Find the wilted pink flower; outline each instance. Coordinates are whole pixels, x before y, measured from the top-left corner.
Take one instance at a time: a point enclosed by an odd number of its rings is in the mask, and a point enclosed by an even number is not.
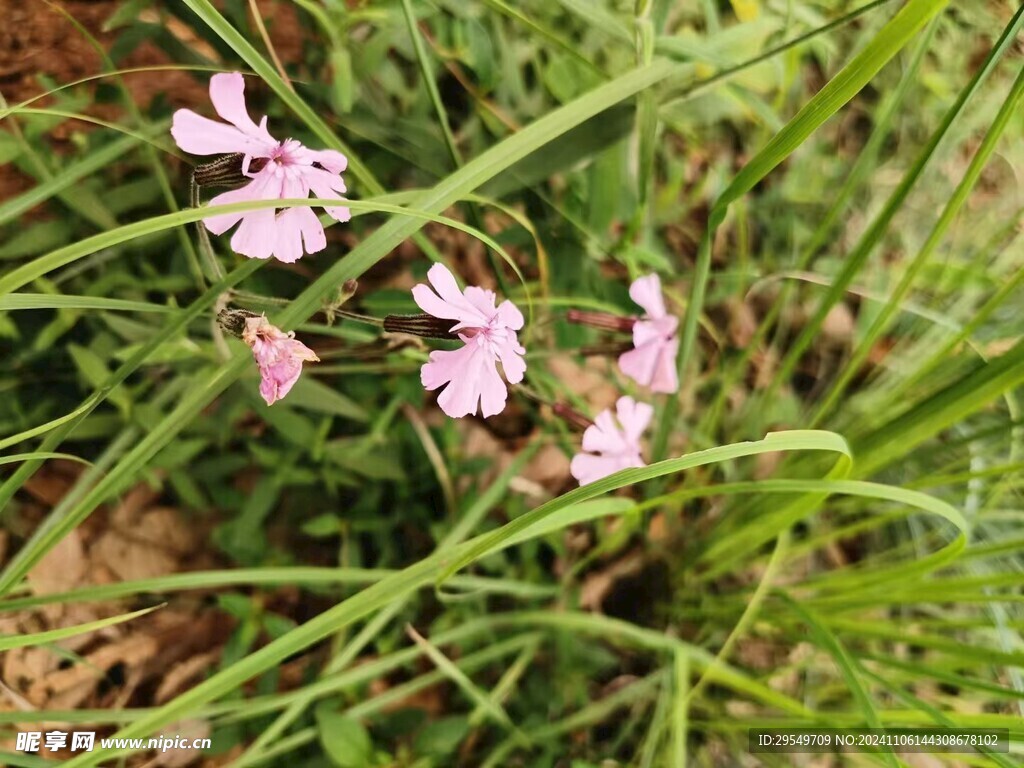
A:
[[[319,361],[317,355],[302,343],[294,338],[294,333],[286,333],[269,323],[264,316],[246,318],[242,338],[251,347],[261,375],[260,392],[268,406],[285,397],[300,377],[303,361]]]
[[[486,417],[500,413],[504,409],[507,398],[507,388],[496,368],[500,360],[506,380],[512,384],[522,381],[526,368],[524,359],[525,349],[519,345],[516,331],[524,326],[524,317],[508,299],[496,307],[496,297],[492,291],[470,285],[461,293],[452,273],[441,264],[435,264],[428,272],[428,279],[434,290],[422,283],[412,289],[415,302],[425,312],[435,317],[457,321],[449,330],[456,333],[465,346],[453,351],[433,351],[421,371],[421,381],[428,391],[447,385],[437,400],[441,408],[449,417],[458,418],[476,413],[479,403],[481,414]]]
[[[583,486],[626,468],[646,466],[641,455],[640,439],[655,412],[649,404],[635,402],[631,397],[625,396],[617,399],[615,417],[610,410],[602,411],[584,433],[582,441],[582,452],[573,457],[570,466],[570,472]]]
[[[213,75],[210,82],[210,96],[216,111],[229,125],[203,117],[188,109],[174,112],[171,133],[180,148],[196,155],[243,153],[242,173],[252,179],[246,186],[220,194],[211,200],[212,205],[250,201],[308,197],[311,191],[319,198],[345,200],[339,195],[347,190],[340,174],[347,166],[346,156],[334,150],[310,150],[292,138],[279,143],[268,133],[265,115],[258,125],[251,120],[244,102],[244,78],[238,73]],[[311,207],[293,207],[280,212],[267,208],[241,213],[219,214],[204,219],[205,227],[215,234],[221,234],[241,222],[231,240],[231,246],[236,252],[254,258],[266,259],[272,256],[283,262],[293,263],[306,252],[314,253],[326,248],[325,232]],[[323,209],[337,221],[349,221],[349,207],[331,206]],[[265,161],[258,171],[249,172],[253,159]]]
[[[619,358],[619,366],[623,373],[643,385],[648,386],[653,392],[670,393],[678,391],[679,385],[676,363],[679,343],[677,335],[678,318],[667,314],[662,296],[660,280],[656,274],[637,279],[631,284],[629,293],[633,301],[645,309],[647,314],[641,319],[636,321],[632,328],[634,349],[624,353]]]

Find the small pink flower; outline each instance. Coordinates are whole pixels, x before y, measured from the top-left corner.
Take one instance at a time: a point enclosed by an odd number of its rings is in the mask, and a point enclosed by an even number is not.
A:
[[[308,197],[311,191],[319,198],[344,200],[345,185],[340,175],[347,166],[346,156],[334,150],[311,151],[292,138],[279,143],[268,133],[265,115],[257,126],[248,115],[244,99],[244,79],[240,73],[220,73],[210,79],[210,94],[215,110],[229,125],[203,117],[188,109],[177,110],[173,116],[171,132],[180,149],[198,155],[243,153],[242,173],[253,180],[247,186],[220,194],[210,201],[212,205],[250,201]],[[231,240],[233,250],[248,257],[264,259],[272,256],[285,263],[296,262],[305,252],[314,253],[327,247],[324,230],[311,207],[293,207],[280,212],[267,208],[242,213],[220,214],[203,219],[208,230],[219,235],[241,222]],[[349,221],[350,209],[342,205],[324,208],[337,221]],[[266,161],[258,171],[250,172],[251,162],[254,158]]]
[[[619,358],[619,367],[624,374],[655,392],[672,393],[678,391],[679,385],[676,361],[679,344],[677,334],[678,318],[667,314],[662,296],[660,280],[656,274],[637,279],[631,284],[629,293],[633,301],[645,309],[647,314],[641,319],[636,321],[632,328],[634,349],[624,353]]]
[[[582,441],[582,452],[573,457],[570,466],[570,472],[582,486],[610,475],[622,469],[646,466],[642,458],[640,440],[654,413],[652,406],[634,401],[631,397],[625,396],[617,400],[615,417],[610,410],[602,411],[584,433]]]
[[[307,361],[320,361],[316,354],[302,343],[294,338],[294,333],[286,333],[269,323],[264,316],[247,317],[242,335],[243,340],[251,347],[261,375],[260,392],[268,406],[285,397],[297,381],[302,371],[302,362]]]
[[[435,317],[457,321],[449,330],[456,333],[465,346],[453,351],[433,351],[421,371],[421,382],[428,392],[447,385],[437,400],[441,408],[452,419],[475,414],[479,406],[483,417],[499,414],[504,408],[507,398],[507,388],[496,368],[500,360],[506,380],[512,384],[522,381],[526,368],[524,359],[525,349],[518,344],[517,332],[524,326],[524,317],[508,299],[496,307],[496,297],[492,291],[470,285],[461,293],[452,273],[441,264],[435,264],[428,272],[428,279],[434,290],[421,283],[412,289],[414,300],[423,311]]]

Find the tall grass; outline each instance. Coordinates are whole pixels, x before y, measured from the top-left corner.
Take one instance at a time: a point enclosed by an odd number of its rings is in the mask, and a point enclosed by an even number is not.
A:
[[[303,23],[324,45],[286,82],[240,7],[188,0],[181,7],[157,7],[224,57],[181,65],[250,70],[266,85],[274,118],[305,140],[347,153],[354,190],[353,246],[318,256],[308,270],[289,274],[218,252],[227,276],[207,285],[186,236],[206,211],[178,210],[159,177],[166,170],[180,201],[188,196],[184,170],[166,154],[166,115],[143,115],[124,89],[127,120],[84,138],[90,149],[73,158],[47,157],[46,129],[67,110],[58,89],[54,109],[12,104],[2,111],[17,166],[37,183],[1,205],[0,333],[5,342],[1,502],[20,546],[0,572],[0,612],[203,588],[329,588],[334,606],[246,652],[163,706],[141,709],[0,713],[0,724],[47,720],[118,725],[117,736],[150,736],[188,717],[211,720],[222,748],[245,744],[234,765],[342,764],[374,739],[361,764],[476,765],[680,765],[746,752],[746,728],[762,725],[1009,727],[1020,753],[1022,703],[1019,530],[1020,425],[1016,392],[1024,382],[1024,341],[1020,341],[1021,202],[1013,171],[1022,158],[1024,70],[1015,56],[1024,10],[1002,2],[966,7],[940,0],[749,3],[757,18],[737,20],[718,3],[547,3],[296,3]],[[570,352],[585,339],[556,320],[559,306],[595,302],[632,311],[607,275],[661,271],[681,317],[681,395],[660,400],[649,464],[534,504],[516,481],[542,444],[569,446],[573,437],[526,405],[532,438],[497,478],[485,483],[455,424],[405,423],[401,406],[425,407],[405,352],[320,375],[306,396],[267,409],[254,402],[249,350],[219,345],[210,328],[214,308],[235,290],[265,296],[274,323],[362,341],[360,332],[316,320],[346,280],[360,278],[409,242],[430,259],[452,260],[435,240],[442,229],[482,245],[509,292],[531,297],[530,388],[546,397],[579,401],[577,392],[546,369],[546,356]],[[233,568],[41,595],[23,595],[26,575],[69,533],[138,482],[152,482],[190,514],[244,521],[218,542]],[[669,571],[653,620],[633,621],[581,608],[582,579],[632,547]],[[335,520],[349,553],[369,530],[380,559],[310,568],[300,551],[277,551],[263,532],[270,513],[298,528],[311,513]],[[33,531],[18,526],[25,484],[44,462],[69,455],[90,465]],[[388,707],[447,682],[449,718],[433,732],[443,747],[388,738]],[[309,681],[292,691],[255,694],[245,685],[308,653]],[[136,618],[139,612],[0,642],[0,648],[44,644]],[[393,541],[404,523],[427,531],[433,553],[409,559]],[[722,307],[759,307],[745,341],[730,342]],[[248,499],[230,490],[232,468],[253,465],[263,479]],[[583,528],[594,535],[594,551],[574,564],[563,533]],[[235,434],[237,420],[252,412],[269,427],[256,446]],[[852,111],[868,122],[853,152],[836,148]],[[77,754],[67,766],[114,764],[115,754]],[[66,224],[35,224],[28,214],[42,203]],[[369,695],[367,683],[404,670],[401,683]],[[975,765],[1015,765],[1015,755],[972,755]],[[669,246],[672,227],[694,236],[690,251]],[[107,170],[117,162],[155,177],[140,180]],[[66,354],[73,339],[98,366]],[[42,387],[31,378],[52,364],[56,375]],[[566,566],[561,576],[539,564],[550,555]],[[686,170],[688,152],[701,157],[699,178]],[[412,308],[385,290],[375,300]],[[722,130],[743,138],[735,156]],[[11,766],[38,762],[5,752]]]

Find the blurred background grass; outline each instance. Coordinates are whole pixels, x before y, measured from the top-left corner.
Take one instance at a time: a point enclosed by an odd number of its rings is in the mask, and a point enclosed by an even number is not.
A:
[[[817,756],[747,755],[747,727],[765,724],[935,724],[1021,728],[1020,533],[1021,224],[1020,8],[1009,0],[949,4],[820,129],[801,109],[883,30],[903,3],[778,0],[675,2],[241,2],[7,2],[0,46],[0,227],[0,443],[3,447],[2,632],[31,639],[3,656],[1,722],[8,735],[38,723],[163,724],[213,735],[214,751],[195,757],[201,765],[590,766],[830,764]],[[567,306],[634,311],[626,292],[630,277],[660,272],[672,310],[696,324],[679,397],[659,405],[649,461],[809,427],[838,432],[853,449],[845,480],[813,451],[706,464],[575,505],[567,463],[579,438],[534,400],[513,396],[505,413],[486,421],[444,419],[417,380],[422,347],[379,343],[375,331],[315,312],[352,269],[360,290],[347,306],[369,314],[415,311],[409,292],[434,259],[443,258],[466,282],[488,286],[534,310],[526,332],[531,390],[592,416],[630,388],[607,356],[579,353],[602,337],[563,320]],[[237,345],[216,338],[211,311],[223,288],[207,288],[189,225],[157,229],[152,218],[187,207],[190,166],[166,133],[174,107],[207,112],[207,73],[238,69],[264,75],[247,83],[251,112],[313,147],[344,141],[354,199],[433,208],[487,232],[510,254],[526,283],[476,238],[444,225],[370,213],[328,230],[328,250],[291,265],[245,263],[214,238],[237,306],[289,316],[321,358],[285,401],[267,409]],[[397,585],[361,615],[338,601],[409,566],[416,567],[553,499],[548,526],[432,591]],[[166,608],[123,624],[58,642],[42,634],[165,602]],[[455,173],[493,147],[496,171],[478,188]],[[835,764],[933,764],[904,756],[849,754]],[[1017,764],[1016,755],[929,757],[950,764]],[[334,606],[344,618],[306,635],[295,627]],[[563,134],[548,141],[528,131],[547,115]],[[725,195],[732,207],[709,238],[709,216]],[[249,655],[265,646],[280,650],[282,664]],[[3,757],[11,765],[38,765],[12,748]],[[751,194],[729,197],[745,177]],[[796,143],[773,152],[778,134]]]

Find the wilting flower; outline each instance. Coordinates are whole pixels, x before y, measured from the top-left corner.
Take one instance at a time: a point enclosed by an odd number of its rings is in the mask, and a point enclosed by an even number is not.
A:
[[[510,384],[522,381],[526,368],[524,359],[525,349],[518,344],[517,332],[524,326],[524,319],[520,311],[508,299],[497,306],[495,293],[472,285],[460,292],[454,277],[446,267],[436,263],[427,273],[433,289],[421,283],[412,289],[414,300],[423,311],[435,317],[457,322],[449,328],[465,345],[459,349],[451,351],[433,351],[421,371],[421,381],[428,391],[445,386],[437,401],[441,408],[449,417],[458,418],[476,413],[479,405],[481,414],[486,417],[500,413],[504,409],[507,398],[507,388],[497,370],[497,362],[501,362],[505,378]]]
[[[642,385],[648,386],[653,392],[670,393],[678,391],[679,385],[676,361],[679,344],[677,335],[678,317],[667,314],[662,296],[660,280],[656,274],[637,279],[631,284],[629,293],[634,302],[646,309],[646,315],[634,323],[632,330],[634,348],[619,357],[619,366],[622,372]]]
[[[188,109],[174,112],[171,133],[180,148],[196,155],[241,154],[241,173],[251,181],[243,187],[220,194],[209,201],[214,205],[251,201],[309,197],[311,190],[317,198],[344,200],[340,195],[347,189],[340,175],[347,166],[346,156],[334,150],[310,150],[294,139],[279,142],[268,133],[265,115],[257,126],[248,115],[244,99],[244,78],[238,73],[213,75],[210,82],[210,97],[216,111],[229,125],[203,117]],[[266,259],[272,256],[283,262],[291,263],[301,258],[304,252],[315,253],[327,247],[324,230],[311,207],[292,207],[279,212],[270,207],[246,212],[214,215],[204,219],[205,227],[215,234],[221,234],[241,222],[231,240],[231,246],[236,252],[254,258]],[[327,206],[324,210],[337,221],[348,221],[351,213],[346,206]]]
[[[242,340],[251,347],[261,375],[260,393],[269,406],[286,396],[301,375],[303,361],[315,362],[320,360],[315,353],[301,342],[294,338],[294,333],[286,333],[269,323],[264,316],[247,316],[242,334]]]
[[[573,457],[570,466],[570,472],[583,486],[626,468],[646,466],[641,455],[640,438],[651,420],[654,411],[651,405],[637,402],[625,395],[617,400],[615,417],[610,409],[602,411],[584,433],[582,441],[582,452]]]

